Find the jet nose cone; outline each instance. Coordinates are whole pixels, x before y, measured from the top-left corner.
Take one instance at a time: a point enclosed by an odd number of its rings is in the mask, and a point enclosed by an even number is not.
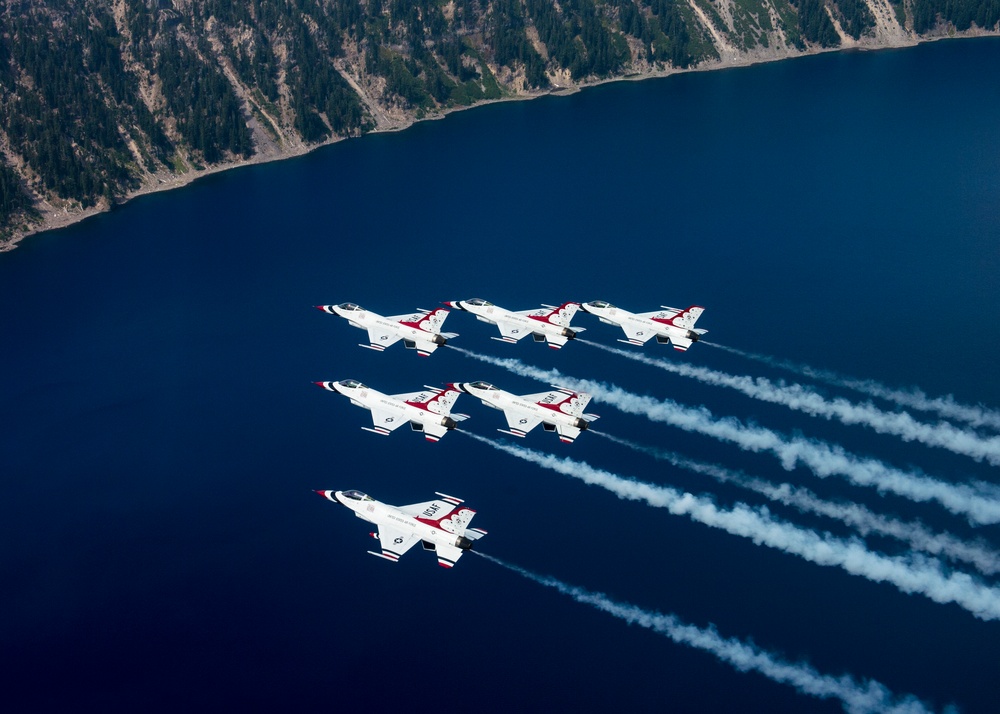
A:
[[[459,310],[464,310],[459,301],[445,301],[444,304],[449,307]]]
[[[466,388],[465,383],[450,383],[448,386],[458,391],[466,393],[470,393],[468,389]]]

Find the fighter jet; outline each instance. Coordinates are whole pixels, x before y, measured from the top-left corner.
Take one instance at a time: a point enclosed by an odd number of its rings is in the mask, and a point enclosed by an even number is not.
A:
[[[412,430],[422,432],[427,440],[435,442],[456,426],[458,421],[466,420],[469,416],[462,414],[452,414],[451,409],[461,392],[452,388],[442,389],[426,386],[424,391],[392,395],[387,395],[368,387],[357,380],[349,379],[336,382],[328,381],[314,383],[322,388],[347,396],[353,404],[371,411],[374,428],[360,427],[364,430],[385,436],[408,422]]]
[[[563,442],[572,443],[581,432],[589,427],[590,422],[598,419],[598,415],[582,413],[591,399],[591,394],[555,387],[553,391],[518,396],[502,390],[486,382],[478,381],[447,385],[478,397],[486,405],[504,411],[510,430],[498,429],[501,433],[521,437],[541,423],[546,431],[555,431]]]
[[[549,348],[559,349],[585,328],[570,328],[570,321],[580,307],[580,303],[568,302],[557,307],[545,305],[540,309],[512,312],[479,298],[469,300],[446,302],[448,306],[475,314],[478,320],[497,325],[501,334],[500,338],[491,338],[513,344],[530,333],[536,342],[548,341]]]
[[[461,506],[462,500],[438,492],[439,500],[397,507],[382,503],[357,490],[337,491],[319,490],[315,492],[332,502],[341,504],[353,510],[357,516],[378,526],[378,531],[369,534],[381,542],[381,552],[366,551],[371,554],[394,562],[419,541],[425,550],[435,551],[440,566],[451,569],[465,551],[471,549],[474,541],[487,534],[485,530],[467,527],[477,511]]]
[[[684,310],[663,306],[661,311],[635,314],[619,308],[604,301],[593,301],[582,304],[584,310],[599,317],[602,322],[622,327],[628,339],[617,341],[635,345],[642,345],[654,335],[660,344],[672,343],[676,350],[685,351],[703,335],[708,331],[703,329],[694,329],[695,323],[704,311],[703,307],[691,306]]]
[[[353,326],[368,331],[370,344],[360,346],[380,351],[402,339],[407,349],[415,349],[420,356],[427,356],[450,339],[459,336],[455,333],[445,333],[440,331],[448,314],[447,310],[440,308],[433,311],[419,310],[413,314],[384,317],[350,302],[337,305],[315,306],[319,310],[344,317]]]

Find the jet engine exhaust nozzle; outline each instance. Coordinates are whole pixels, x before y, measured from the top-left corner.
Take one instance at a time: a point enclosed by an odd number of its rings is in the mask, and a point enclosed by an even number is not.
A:
[[[435,334],[432,340],[433,343],[439,345],[444,345],[447,343],[447,339],[443,337],[443,336],[439,334]]]
[[[575,426],[582,431],[589,429],[590,423],[585,419],[581,418],[577,418]]]
[[[696,342],[701,339],[701,335],[696,332],[692,330],[688,330],[687,334],[688,340],[689,338],[692,342]]]
[[[444,417],[442,420],[441,425],[445,427],[446,429],[451,430],[457,428],[457,422],[453,418],[449,417]]]
[[[456,542],[457,547],[463,550],[471,550],[473,545],[473,541],[468,538],[464,536],[459,536]]]
[[[561,334],[569,339],[574,339],[576,336],[576,332],[569,328],[564,328]]]

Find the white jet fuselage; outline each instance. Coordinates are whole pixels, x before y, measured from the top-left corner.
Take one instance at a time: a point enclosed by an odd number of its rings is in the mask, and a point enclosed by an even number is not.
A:
[[[476,511],[463,505],[462,500],[438,492],[436,500],[397,507],[380,502],[357,490],[339,491],[326,490],[316,492],[330,501],[346,506],[360,518],[377,526],[379,531],[369,534],[381,542],[380,552],[368,551],[372,555],[395,562],[418,542],[422,542],[424,549],[434,551],[441,566],[451,568],[467,550],[471,549],[474,541],[486,535],[486,530],[468,527]]]
[[[501,432],[521,437],[541,423],[547,431],[556,431],[561,441],[570,443],[598,417],[592,414],[584,414],[583,410],[592,398],[589,394],[560,388],[544,393],[525,395],[516,395],[484,382],[467,382],[449,385],[480,399],[486,405],[504,412],[510,431],[500,429]]]
[[[343,497],[343,491],[332,493],[337,502],[353,510],[357,516],[378,526],[387,526],[413,534],[423,541],[439,544],[461,547],[469,541],[463,537],[447,531],[441,528],[421,521],[404,513],[398,508],[375,500],[367,501],[358,501]],[[426,518],[434,518],[434,512],[421,514]]]
[[[353,303],[345,303],[338,305],[317,306],[321,311],[343,317],[351,326],[368,331],[370,345],[361,345],[380,351],[400,340],[410,349],[416,349],[419,355],[427,356],[439,346],[446,344],[448,338],[458,336],[453,333],[442,333],[441,329],[448,314],[448,310],[420,311],[407,315],[386,317],[365,309]]]
[[[457,427],[457,421],[464,419],[466,415],[451,415],[451,406],[459,395],[460,391],[449,389],[443,390],[428,388],[421,392],[399,395],[386,395],[355,380],[348,379],[337,382],[316,382],[317,385],[348,397],[352,404],[371,411],[374,428],[361,427],[366,430],[385,435],[407,423],[415,425],[414,429],[423,432],[427,440],[436,441],[449,430]]]
[[[559,349],[584,329],[570,327],[570,321],[580,307],[579,303],[569,302],[557,307],[547,306],[538,309],[517,312],[505,309],[481,299],[477,299],[446,302],[451,307],[468,312],[474,315],[481,321],[496,325],[500,329],[501,337],[497,340],[513,343],[531,334],[536,341],[546,341],[551,348]]]
[[[660,343],[670,342],[676,349],[684,351],[694,342],[698,341],[705,330],[695,330],[693,326],[704,310],[701,306],[692,306],[684,310],[666,307],[658,312],[637,314],[600,301],[581,304],[584,310],[596,316],[603,322],[623,328],[628,339],[621,341],[640,346],[655,336]]]

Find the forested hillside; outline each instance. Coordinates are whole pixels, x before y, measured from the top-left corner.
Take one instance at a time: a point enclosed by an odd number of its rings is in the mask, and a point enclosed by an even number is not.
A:
[[[404,127],[409,121],[486,100],[556,91],[611,78],[780,58],[829,47],[905,45],[928,37],[998,31],[1000,0],[449,0],[45,0],[0,0],[0,242],[50,224],[51,216],[105,208],[141,190],[177,184],[209,168],[300,153],[317,144],[378,129]]]

